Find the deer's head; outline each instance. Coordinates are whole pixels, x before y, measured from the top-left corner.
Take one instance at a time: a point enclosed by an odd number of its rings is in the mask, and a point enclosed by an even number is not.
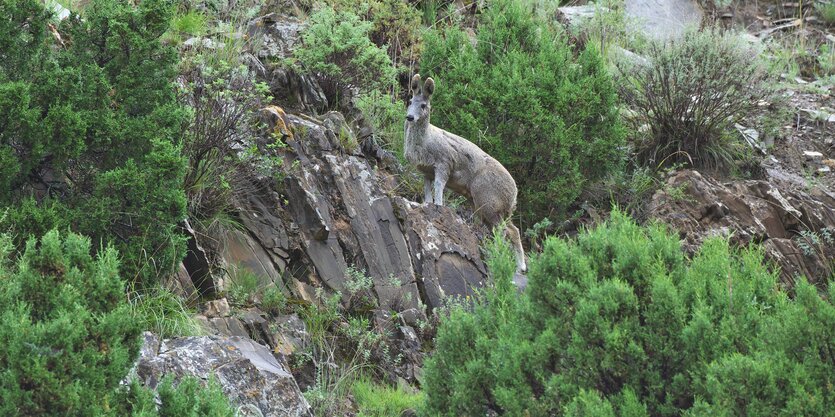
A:
[[[428,120],[431,109],[431,105],[430,100],[435,88],[435,84],[433,78],[427,78],[424,84],[421,87],[421,79],[419,74],[415,74],[412,79],[410,84],[411,96],[407,110],[406,117],[407,123],[414,123],[423,120]]]

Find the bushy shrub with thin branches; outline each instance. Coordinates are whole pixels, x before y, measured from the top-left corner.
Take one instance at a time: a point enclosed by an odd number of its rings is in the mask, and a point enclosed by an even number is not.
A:
[[[247,168],[254,159],[264,157],[259,150],[243,154],[234,146],[242,144],[241,138],[253,132],[259,109],[268,101],[268,86],[255,80],[255,75],[244,66],[234,62],[215,62],[211,65],[201,62],[181,77],[185,85],[180,98],[192,111],[193,117],[184,136],[183,152],[189,161],[184,181],[184,187],[187,198],[189,217],[200,229],[211,229],[217,221],[233,211],[233,197],[253,191],[247,177]]]
[[[714,30],[688,31],[681,39],[650,44],[646,51],[650,64],[644,65],[623,62],[619,64],[621,95],[638,116],[632,119],[636,131],[649,131],[636,145],[639,160],[650,165],[689,163],[696,167],[721,168],[730,164],[735,157],[733,142],[728,139],[728,132],[735,122],[750,113],[767,94],[763,82],[766,78],[766,73],[751,46],[745,44],[742,38],[733,33]]]

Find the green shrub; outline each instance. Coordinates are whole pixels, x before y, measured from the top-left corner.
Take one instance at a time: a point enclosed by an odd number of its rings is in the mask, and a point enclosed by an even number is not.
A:
[[[830,353],[835,345],[835,283],[823,299],[813,286],[800,279],[793,299],[778,286],[778,272],[768,271],[760,249],[731,249],[727,240],[709,239],[691,260],[683,256],[677,236],[657,226],[642,228],[616,210],[609,221],[596,229],[583,232],[574,240],[547,239],[542,252],[531,261],[527,291],[518,298],[513,291],[513,254],[503,242],[494,245],[489,262],[497,287],[484,293],[472,308],[456,307],[442,320],[436,340],[436,353],[426,362],[424,383],[429,416],[482,415],[489,409],[508,415],[615,415],[619,416],[740,415],[758,416],[789,415],[824,416],[835,406],[835,357]]]
[[[385,89],[394,84],[396,72],[394,66],[385,49],[378,47],[370,40],[369,35],[373,27],[372,23],[361,19],[355,14],[349,11],[337,11],[326,5],[311,15],[309,24],[302,34],[302,46],[294,50],[294,56],[302,65],[304,70],[317,75],[331,103],[338,104],[340,92],[347,87],[352,86],[358,88],[362,92]]]
[[[722,33],[717,30],[689,31],[680,39],[664,43],[656,42],[647,47],[646,54],[652,65],[641,66],[620,64],[621,94],[638,115],[633,119],[635,131],[641,131],[643,126],[649,126],[647,135],[636,143],[638,157],[641,162],[654,167],[664,164],[686,163],[694,166],[715,169],[728,167],[738,155],[736,142],[727,138],[735,122],[757,108],[759,100],[768,94],[763,84],[766,74],[752,47],[744,44],[742,38],[732,33]]]
[[[64,19],[57,27],[64,44],[48,33],[49,19],[37,0],[0,0],[0,102],[0,206],[10,207],[9,217],[23,220],[13,224],[19,247],[30,233],[38,235],[49,229],[70,227],[98,242],[110,241],[122,255],[123,275],[132,280],[150,284],[171,271],[184,253],[184,241],[176,226],[186,216],[182,185],[185,163],[180,154],[179,139],[187,112],[177,104],[173,83],[177,60],[176,51],[160,42],[174,11],[169,0],[144,0],[137,6],[117,0],[93,0],[85,7],[83,19]]]
[[[3,344],[0,353],[0,415],[93,415],[100,412],[107,397],[113,393],[130,368],[138,352],[140,328],[133,320],[124,297],[124,283],[119,277],[117,253],[112,247],[102,250],[96,259],[91,256],[89,239],[72,233],[63,238],[53,230],[39,240],[33,238],[27,241],[25,251],[20,258],[9,263],[11,246],[7,236],[0,237],[0,246],[4,251],[0,256],[0,314],[4,324],[0,329]]]
[[[607,400],[600,397],[599,393],[592,391],[581,390],[579,394],[572,399],[570,403],[568,403],[564,409],[564,415],[568,417],[581,417],[585,416],[606,417],[615,417],[615,413],[611,405]]]
[[[134,381],[127,387],[118,391],[111,415],[143,417],[233,417],[237,415],[215,379],[211,379],[204,388],[196,377],[185,377],[176,386],[171,376],[165,376],[158,387],[159,403],[158,407],[153,392]]]
[[[202,388],[196,378],[185,378],[175,388],[171,379],[164,380],[158,390],[161,402],[159,410],[160,416],[168,416],[172,417],[183,416],[190,416],[194,417],[207,416],[217,417],[224,416],[234,417],[236,413],[234,409],[230,407],[228,401],[216,381],[211,380],[207,388]]]
[[[835,2],[830,0],[828,1],[815,2],[815,7],[818,14],[826,24],[831,25],[835,24]]]
[[[229,286],[227,296],[229,303],[234,306],[241,307],[245,307],[251,305],[254,296],[259,289],[260,282],[258,276],[249,270],[239,265],[230,270],[229,278]]]
[[[199,36],[205,33],[207,29],[207,17],[203,13],[195,11],[190,11],[183,14],[179,14],[172,19],[171,28],[174,31],[179,34],[183,34],[193,36]]]
[[[435,77],[437,87],[433,99],[433,119],[435,124],[474,142],[505,165],[514,177],[520,189],[518,210],[531,225],[544,217],[564,214],[566,209],[579,195],[588,181],[599,179],[622,164],[624,131],[619,122],[615,90],[600,54],[591,46],[574,58],[563,33],[535,15],[529,4],[518,0],[502,0],[491,3],[481,16],[474,45],[466,33],[456,27],[444,31],[430,30],[426,37],[420,66],[422,75]]]
[[[288,297],[283,291],[274,285],[270,285],[263,292],[260,308],[266,312],[275,315],[280,314],[286,310],[288,305]]]
[[[118,254],[111,246],[101,250],[95,258],[91,254],[91,244],[88,238],[71,233],[63,237],[56,231],[50,231],[40,239],[28,239],[24,253],[18,257],[9,236],[0,234],[0,317],[4,324],[0,329],[3,344],[0,353],[0,414],[6,416],[29,415],[88,415],[181,416],[232,415],[227,400],[216,386],[210,384],[208,391],[198,387],[196,380],[185,379],[175,390],[165,381],[160,388],[161,407],[158,413],[152,392],[134,383],[124,388],[120,384],[135,361],[141,342],[142,322],[137,319],[124,295],[124,281],[120,278]]]
[[[337,11],[345,11],[353,13],[363,19],[372,23],[372,28],[368,35],[372,42],[382,48],[386,48],[389,56],[396,64],[410,64],[417,58],[420,46],[420,12],[409,2],[398,0],[374,0],[359,2],[351,0],[329,0],[328,3]]]

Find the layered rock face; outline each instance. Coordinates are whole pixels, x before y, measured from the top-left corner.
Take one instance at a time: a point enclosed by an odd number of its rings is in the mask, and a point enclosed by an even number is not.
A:
[[[187,295],[198,293],[211,296],[229,288],[225,279],[240,270],[257,275],[262,287],[274,284],[290,295],[311,301],[319,287],[329,292],[344,290],[348,267],[363,271],[372,278],[379,309],[403,312],[412,321],[426,317],[427,310],[441,306],[445,296],[471,295],[474,289],[484,285],[487,274],[480,255],[479,241],[472,228],[449,208],[415,204],[393,194],[398,185],[397,173],[379,168],[383,151],[368,143],[368,125],[351,126],[339,112],[311,117],[328,105],[315,79],[296,74],[275,62],[288,56],[298,42],[305,23],[292,16],[291,5],[280,2],[271,9],[279,10],[254,19],[248,26],[249,35],[262,40],[252,65],[261,80],[267,82],[278,106],[271,107],[281,117],[273,132],[287,146],[281,149],[267,147],[268,135],[242,141],[258,142],[260,150],[283,160],[281,171],[266,175],[251,174],[249,190],[236,192],[235,206],[242,227],[226,231],[223,236],[205,236],[192,232],[188,255],[174,283]],[[358,141],[355,132],[361,132],[362,139]]]
[[[669,225],[681,234],[686,251],[695,252],[706,237],[717,236],[727,236],[732,243],[745,246],[751,243],[761,243],[767,257],[780,267],[782,280],[790,287],[798,276],[804,276],[812,282],[824,282],[831,276],[835,254],[835,194],[820,188],[815,188],[807,192],[797,187],[786,186],[778,188],[773,181],[737,181],[722,183],[691,170],[678,171],[668,178],[666,186],[654,195],[649,208],[649,215]]]
[[[226,299],[234,280],[244,274],[256,277],[258,292],[275,285],[295,304],[321,303],[321,294],[342,293],[344,306],[349,304],[346,287],[355,270],[371,278],[372,310],[363,312],[375,330],[386,334],[386,343],[399,358],[384,370],[390,380],[416,384],[420,375],[423,356],[418,324],[426,324],[433,309],[443,306],[447,297],[467,296],[487,284],[487,271],[482,258],[477,230],[449,207],[418,204],[396,195],[400,175],[390,153],[373,144],[373,130],[355,113],[348,120],[338,111],[315,116],[330,105],[314,79],[277,64],[296,45],[304,23],[292,16],[270,13],[251,21],[248,36],[263,39],[260,49],[253,52],[251,67],[270,88],[276,104],[264,110],[274,116],[271,131],[237,138],[231,149],[257,149],[275,168],[273,173],[253,166],[233,195],[237,226],[210,235],[185,223],[184,228],[190,235],[188,256],[167,284],[189,299],[201,298],[201,314],[198,319],[212,336],[169,339],[161,342],[149,335],[136,369],[139,379],[153,388],[165,373],[216,378],[244,415],[308,415],[308,407],[298,392],[313,383],[309,364],[295,367],[291,376],[286,360],[311,349],[311,334],[298,314],[275,316],[256,307],[232,309]]]
[[[219,292],[223,290],[222,271],[241,267],[260,278],[262,286],[274,284],[304,299],[312,300],[317,287],[335,291],[342,291],[349,277],[346,273],[349,267],[364,271],[374,282],[374,290],[381,308],[397,311],[410,311],[414,318],[424,317],[426,308],[441,307],[445,296],[470,295],[474,289],[484,285],[487,274],[480,255],[479,241],[472,228],[449,208],[430,205],[420,205],[392,195],[397,179],[374,167],[373,162],[359,153],[353,133],[339,113],[331,112],[319,119],[298,115],[286,114],[287,126],[294,132],[281,156],[288,171],[280,183],[271,178],[253,178],[255,192],[240,195],[237,202],[242,229],[229,231],[220,248],[220,256],[205,278],[191,277],[195,282],[214,281],[202,289]]]

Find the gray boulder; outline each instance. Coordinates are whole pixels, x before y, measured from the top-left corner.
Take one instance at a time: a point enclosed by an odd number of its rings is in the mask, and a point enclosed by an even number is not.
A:
[[[187,376],[196,377],[204,381],[213,378],[217,380],[223,391],[243,416],[307,417],[312,416],[309,405],[303,396],[285,361],[277,358],[266,347],[246,338],[213,336],[166,339],[161,342],[153,335],[147,333],[135,370],[137,377],[145,385],[154,390],[165,375],[173,375],[175,382]]]
[[[479,248],[480,242],[470,226],[448,208],[434,205],[421,205],[402,199],[397,199],[397,207],[405,221],[406,235],[418,284],[424,297],[424,303],[431,308],[440,307],[447,296],[468,296],[474,294],[474,290],[483,287],[487,284],[487,270],[482,260]]]
[[[637,21],[645,35],[651,38],[659,40],[667,40],[679,37],[689,28],[699,26],[703,18],[703,10],[696,0],[625,0],[626,15]]]
[[[292,51],[299,43],[300,34],[306,26],[300,19],[292,15],[283,13],[290,11],[283,7],[277,12],[269,13],[253,20],[248,26],[248,34],[250,38],[257,38],[262,40],[259,49],[254,52],[255,58],[251,65],[270,87],[272,95],[280,102],[286,106],[315,113],[319,113],[328,107],[328,101],[322,89],[312,77],[299,73],[281,61],[292,56]]]
[[[662,41],[678,38],[689,28],[695,28],[700,25],[704,15],[702,8],[696,0],[625,0],[625,11],[628,18],[628,30],[632,32],[639,32],[649,38]],[[586,21],[592,18],[598,13],[608,13],[608,8],[591,4],[592,5],[566,6],[558,8],[556,19],[567,27],[575,31]]]

